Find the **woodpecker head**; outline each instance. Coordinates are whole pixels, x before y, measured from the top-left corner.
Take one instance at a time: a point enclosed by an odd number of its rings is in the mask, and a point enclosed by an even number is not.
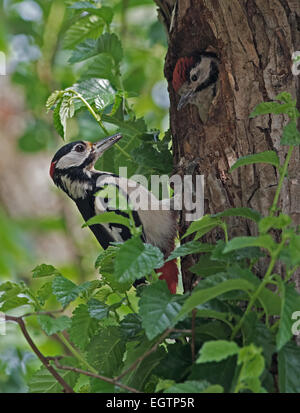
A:
[[[172,83],[174,90],[181,96],[177,108],[179,110],[189,103],[194,104],[198,106],[205,103],[207,97],[203,92],[208,90],[212,92],[212,95],[215,94],[215,88],[219,73],[218,63],[219,61],[216,55],[210,52],[203,52],[197,55],[188,56],[179,58],[175,66]]]
[[[69,143],[65,145],[57,151],[51,162],[50,169],[50,175],[56,185],[63,189],[72,199],[83,198],[90,184],[91,178],[94,171],[94,166],[97,160],[102,156],[105,151],[122,138],[122,134],[116,134],[95,143],[84,141],[78,141]]]

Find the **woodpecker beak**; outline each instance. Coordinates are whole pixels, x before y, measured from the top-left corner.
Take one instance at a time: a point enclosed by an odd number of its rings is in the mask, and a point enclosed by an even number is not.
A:
[[[97,159],[108,149],[114,144],[119,141],[122,137],[123,136],[119,133],[114,135],[113,135],[106,138],[100,141],[93,144],[94,153],[95,153]]]
[[[189,103],[191,99],[195,94],[196,92],[193,90],[189,91],[186,94],[182,95],[179,101],[177,108],[178,112],[180,110]]]

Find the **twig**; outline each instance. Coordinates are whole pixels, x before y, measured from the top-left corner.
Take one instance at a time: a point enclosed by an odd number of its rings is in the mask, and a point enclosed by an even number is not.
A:
[[[54,357],[52,358],[51,356],[51,360],[53,360],[55,364],[58,369],[72,371],[81,374],[99,379],[111,384],[112,384],[129,391],[133,393],[142,393],[136,389],[126,385],[118,382],[117,379],[114,379],[103,376],[98,374],[83,370],[79,368],[68,366],[63,366],[58,362],[58,358]]]
[[[145,353],[139,357],[137,359],[133,364],[117,377],[113,379],[116,381],[118,381],[126,375],[131,371],[142,361],[151,354],[156,351],[157,348],[172,331],[173,333],[173,329],[169,329],[165,331],[165,332],[161,337],[157,343],[150,349]]]
[[[40,352],[31,338],[27,330],[24,322],[22,318],[23,317],[17,317],[6,315],[5,316],[5,320],[7,321],[11,321],[15,322],[19,325],[24,336],[30,347],[31,347],[33,351],[43,364],[56,380],[60,383],[63,388],[65,393],[74,393],[73,389],[71,388],[53,367],[49,364],[49,360]]]

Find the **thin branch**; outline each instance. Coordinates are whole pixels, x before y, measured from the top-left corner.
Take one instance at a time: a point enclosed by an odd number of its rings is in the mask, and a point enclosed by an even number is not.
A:
[[[53,360],[55,364],[58,369],[72,371],[81,374],[99,379],[111,384],[115,385],[119,387],[129,391],[133,393],[142,393],[136,389],[126,385],[118,382],[117,379],[114,379],[103,376],[98,374],[83,370],[79,368],[69,366],[65,366],[61,365],[58,361],[58,358],[52,357],[51,356],[51,360]]]
[[[21,329],[22,332],[26,340],[33,351],[47,369],[63,388],[65,393],[74,393],[73,389],[71,388],[53,367],[49,364],[49,360],[41,353],[31,338],[27,330],[24,322],[22,318],[23,317],[17,317],[5,315],[5,320],[8,321],[12,321],[17,323]]]

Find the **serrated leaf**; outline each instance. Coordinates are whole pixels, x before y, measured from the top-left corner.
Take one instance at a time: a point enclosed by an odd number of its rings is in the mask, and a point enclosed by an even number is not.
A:
[[[85,41],[77,45],[73,51],[71,56],[69,59],[69,63],[75,63],[80,62],[94,56],[98,53],[96,47],[96,40],[92,39],[86,39]]]
[[[129,341],[136,340],[139,335],[143,334],[141,320],[140,315],[133,313],[130,314],[126,315],[120,324],[121,333],[123,337],[126,341]]]
[[[63,307],[67,306],[70,302],[74,301],[80,294],[89,289],[91,282],[86,282],[78,286],[68,279],[60,275],[55,277],[52,283],[52,290],[57,299],[63,306]]]
[[[27,304],[30,304],[30,301],[27,299],[29,298],[16,296],[6,300],[5,301],[0,308],[1,313],[2,312],[6,312],[12,309],[14,309]]]
[[[60,273],[54,266],[45,264],[42,264],[37,266],[32,270],[33,276],[32,274],[33,278],[38,278],[52,276],[56,275],[60,275]]]
[[[56,130],[59,135],[64,139],[65,137],[64,133],[64,129],[60,118],[60,116],[61,100],[56,106],[53,112],[53,123]]]
[[[181,383],[177,383],[163,392],[166,393],[200,393],[223,393],[224,391],[223,387],[219,385],[212,385],[208,382],[206,380],[200,381],[190,381],[192,380]]]
[[[279,374],[278,378],[279,388],[281,393],[300,393],[300,383],[299,379],[300,361],[300,348],[294,342],[290,342],[281,349],[278,354],[278,370]]]
[[[42,306],[44,305],[46,301],[52,294],[52,281],[51,281],[44,283],[39,289],[36,294],[38,300]]]
[[[289,113],[290,110],[294,108],[293,104],[289,102],[289,103],[280,104],[279,102],[263,102],[259,104],[258,104],[250,114],[250,118],[253,118],[260,115],[271,114],[285,114]]]
[[[142,291],[142,296],[139,303],[140,310],[139,313],[142,319],[142,325],[144,328],[149,341],[160,334],[168,328],[172,327],[175,319],[181,308],[178,296],[171,294],[165,281],[157,281]]]
[[[222,212],[221,212],[211,216],[214,217],[220,218],[225,217],[231,217],[235,216],[247,218],[257,222],[261,219],[261,214],[257,211],[252,209],[252,208],[241,207],[239,208],[230,208]]]
[[[87,305],[81,304],[73,311],[73,313],[71,321],[71,325],[69,329],[70,340],[78,347],[83,351],[86,347],[90,338],[95,332],[97,328],[98,324],[97,320],[94,319],[90,316]]]
[[[239,353],[239,346],[235,342],[231,341],[221,340],[215,341],[209,341],[204,343],[200,351],[198,359],[197,358],[196,363],[202,363],[215,361],[218,362]]]
[[[108,33],[104,34],[98,38],[97,43],[97,49],[98,53],[103,53],[110,54],[113,58],[117,65],[122,60],[123,56],[123,51],[121,43],[117,35],[113,33],[112,34]]]
[[[105,304],[94,298],[93,298],[88,301],[88,311],[91,317],[98,320],[102,320],[103,318],[107,318],[109,313],[109,307]]]
[[[259,163],[265,163],[270,164],[276,167],[278,169],[280,165],[280,161],[276,152],[272,151],[266,151],[261,153],[248,155],[240,158],[236,161],[234,165],[230,168],[230,172],[232,172],[239,167],[242,166]]]
[[[63,43],[63,47],[67,49],[72,49],[78,44],[82,42],[87,38],[96,39],[100,36],[102,32],[104,27],[104,23],[102,19],[96,16],[88,16],[83,17],[70,27],[65,33]]]
[[[116,279],[121,283],[132,282],[145,276],[151,273],[152,270],[162,267],[164,263],[162,252],[156,247],[151,244],[144,244],[139,237],[134,237],[123,243],[117,252],[114,266],[115,270],[114,274]]]
[[[284,127],[283,132],[282,138],[280,142],[281,145],[297,146],[300,145],[300,133],[297,127],[297,125],[296,121],[292,120]]]
[[[63,393],[63,388],[46,368],[43,366],[36,372],[32,375],[28,384],[30,393]],[[57,371],[63,379],[72,387],[75,385],[78,376],[79,375],[71,371],[59,370]]]
[[[55,318],[48,315],[41,314],[37,316],[37,317],[39,324],[46,334],[50,336],[51,335],[55,334],[55,333],[63,331],[70,327],[71,323],[71,319],[70,318],[66,316],[62,316]]]
[[[46,108],[48,112],[55,104],[56,104],[59,99],[61,99],[62,95],[63,95],[63,91],[59,90],[56,90],[49,96],[46,102]]]
[[[61,123],[63,128],[63,133],[65,137],[66,135],[67,120],[73,117],[75,113],[75,106],[72,98],[66,96],[62,99],[59,112],[60,120]]]
[[[98,334],[92,338],[87,350],[88,352],[88,360],[91,365],[96,368],[99,373],[104,375],[110,377],[117,375],[120,370],[122,366],[122,361],[125,350],[125,343],[122,338],[120,331],[117,327],[111,326],[113,327],[102,328]]]
[[[88,65],[83,69],[80,79],[83,80],[88,80],[94,78],[107,79],[115,85],[116,81],[115,70],[115,66],[112,57],[109,55],[100,54],[102,55],[96,56],[91,58]]]

